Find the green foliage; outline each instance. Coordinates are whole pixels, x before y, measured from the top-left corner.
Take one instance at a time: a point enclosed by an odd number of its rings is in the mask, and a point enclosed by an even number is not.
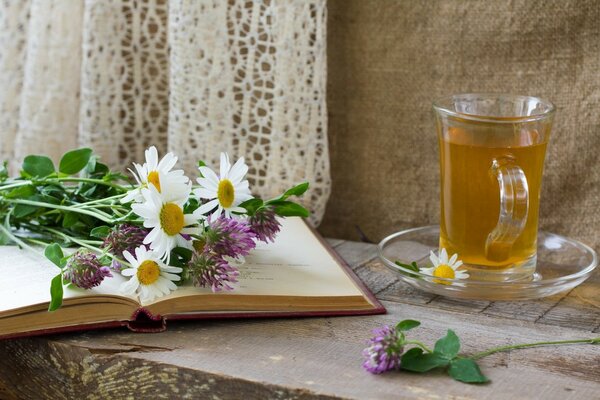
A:
[[[104,239],[105,238],[109,235],[112,229],[108,226],[102,225],[104,226],[100,226],[93,228],[90,232],[90,236],[92,237]]]
[[[60,246],[56,243],[52,243],[46,247],[44,253],[45,257],[57,266],[62,269],[66,264],[66,260],[64,256],[63,252]]]
[[[458,338],[454,331],[448,330],[446,336],[438,340],[435,345],[434,349],[434,353],[438,353],[443,357],[449,360],[455,358],[458,353],[460,349],[460,343]]]
[[[52,279],[50,288],[51,300],[49,306],[48,311],[55,311],[62,306],[64,291],[63,293],[62,271]]]
[[[414,372],[426,372],[435,368],[448,366],[449,360],[436,352],[430,353],[424,353],[421,348],[412,348],[404,354],[401,360],[401,365],[403,369]]]
[[[467,383],[485,383],[489,381],[487,377],[483,375],[479,367],[475,361],[471,359],[467,358],[457,358],[451,361],[450,366],[448,370],[448,374],[455,380]]]
[[[419,272],[419,268],[416,262],[413,261],[411,264],[406,264],[402,263],[399,261],[395,261],[395,264],[401,267],[406,270],[415,272]],[[416,274],[412,274],[412,273],[401,270],[399,271],[403,273],[406,275],[414,277],[418,277],[418,275]]]
[[[396,325],[396,329],[399,331],[408,331],[417,327],[420,326],[420,322],[415,320],[404,320],[400,322]]]
[[[55,169],[52,161],[49,157],[45,156],[35,155],[30,155],[25,157],[22,167],[23,171],[28,175],[34,177],[46,177],[55,172]]]
[[[266,201],[258,198],[250,199],[240,204],[240,207],[245,208],[247,215],[252,216],[261,210],[266,209],[273,210],[278,216],[285,217],[300,217],[307,218],[311,213],[305,208],[299,204],[287,199],[293,196],[301,196],[309,189],[309,182],[305,182],[289,189],[280,196]]]
[[[59,172],[69,175],[75,174],[79,172],[86,167],[89,161],[92,154],[92,150],[88,148],[83,148],[79,149],[73,150],[64,154],[60,161],[59,166]]]

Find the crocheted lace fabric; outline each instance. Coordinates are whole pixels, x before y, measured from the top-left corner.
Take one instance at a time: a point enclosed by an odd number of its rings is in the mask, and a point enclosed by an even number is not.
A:
[[[78,146],[91,146],[113,168],[123,169],[143,159],[143,150],[150,145],[156,145],[162,152],[174,150],[187,173],[195,174],[195,162],[199,159],[216,168],[220,151],[227,151],[234,158],[244,156],[250,166],[249,177],[256,195],[270,197],[297,182],[310,181],[311,189],[303,201],[312,212],[312,222],[316,224],[321,220],[330,189],[325,96],[326,82],[326,0],[245,1],[237,0],[155,0],[137,1],[115,0],[7,0],[0,4],[0,105],[0,156],[13,161],[13,169],[27,153],[49,154],[56,159],[66,150]]]

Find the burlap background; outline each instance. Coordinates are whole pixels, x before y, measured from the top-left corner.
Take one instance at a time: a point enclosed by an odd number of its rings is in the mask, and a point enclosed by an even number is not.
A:
[[[395,230],[439,222],[438,153],[431,109],[432,99],[447,94],[466,92],[506,92],[541,96],[552,100],[558,107],[546,161],[541,210],[541,228],[580,239],[600,250],[600,59],[600,2],[566,0],[544,1],[511,0],[401,1],[330,0],[328,28],[328,96],[330,145],[333,187],[321,231],[324,235],[358,240],[356,225],[374,242]]]

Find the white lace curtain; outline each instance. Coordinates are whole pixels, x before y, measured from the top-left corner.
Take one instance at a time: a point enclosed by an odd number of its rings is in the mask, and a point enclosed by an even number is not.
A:
[[[303,202],[313,211],[312,222],[318,223],[322,217],[330,188],[325,97],[326,81],[326,0],[144,0],[3,0],[0,5],[0,157],[17,165],[26,154],[48,154],[56,159],[66,150],[79,146],[93,147],[111,167],[122,169],[143,158],[143,150],[154,143],[162,152],[169,150],[179,155],[183,167],[192,174],[198,158],[216,167],[220,150],[234,157],[245,156],[250,166],[249,177],[257,194],[271,197],[294,183],[306,180],[313,186]]]

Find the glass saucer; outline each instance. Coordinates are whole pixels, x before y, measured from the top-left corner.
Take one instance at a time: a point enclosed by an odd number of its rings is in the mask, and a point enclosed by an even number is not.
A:
[[[439,225],[415,228],[395,233],[382,240],[378,245],[380,258],[387,267],[399,273],[400,279],[419,289],[432,293],[453,298],[487,300],[528,300],[549,296],[572,289],[590,276],[598,264],[598,256],[594,250],[581,242],[558,235],[540,231],[538,234],[537,271],[527,279],[507,282],[480,281],[469,278],[460,280],[456,279],[437,278],[399,266],[395,260],[407,265],[414,261],[422,268],[431,266],[429,259],[430,251],[438,252],[439,240]]]

